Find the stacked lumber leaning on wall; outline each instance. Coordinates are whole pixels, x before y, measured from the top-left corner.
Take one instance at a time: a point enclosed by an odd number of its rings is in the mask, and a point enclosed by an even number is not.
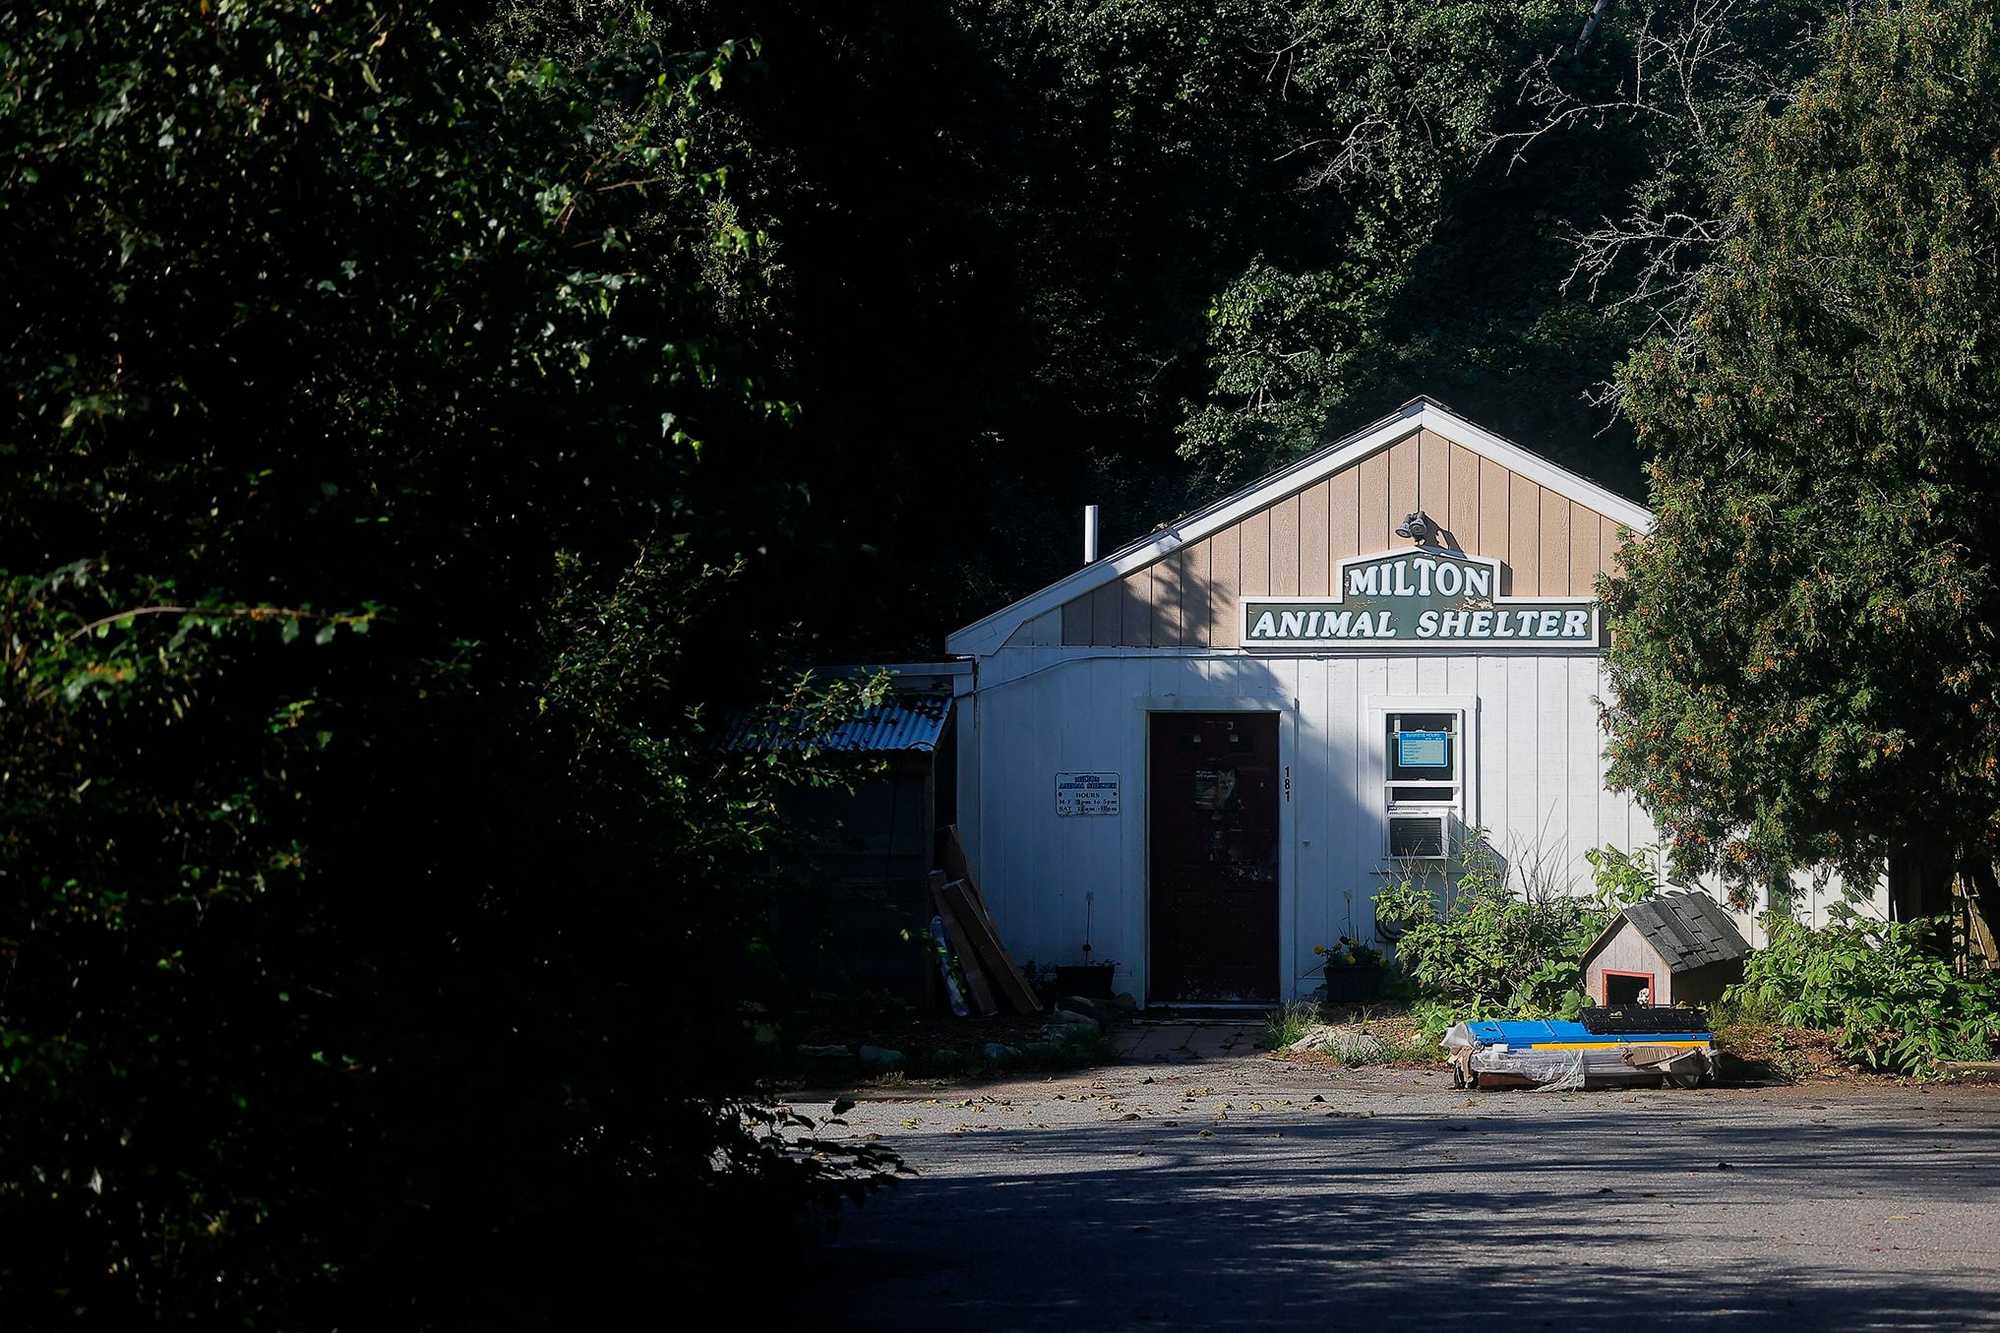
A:
[[[972,1006],[980,1017],[993,1017],[998,1011],[992,987],[980,966],[958,913],[947,899],[948,880],[944,871],[932,871],[929,877],[929,887],[934,913],[942,921],[950,947],[966,986]]]
[[[1002,944],[1000,934],[972,875],[954,826],[945,830],[942,854],[944,869],[931,875],[931,889],[935,913],[942,919],[977,1010],[983,1017],[998,1012],[998,998],[1014,1011],[1024,1015],[1041,1013],[1042,1007],[1031,986]]]

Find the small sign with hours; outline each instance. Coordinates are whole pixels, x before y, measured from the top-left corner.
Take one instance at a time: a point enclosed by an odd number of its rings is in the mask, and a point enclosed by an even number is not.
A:
[[[1059,772],[1056,776],[1056,811],[1059,816],[1117,816],[1120,812],[1120,776],[1114,772]]]

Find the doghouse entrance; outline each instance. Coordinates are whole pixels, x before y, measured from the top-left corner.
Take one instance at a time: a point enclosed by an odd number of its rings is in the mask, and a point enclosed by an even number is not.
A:
[[[1620,972],[1607,970],[1603,975],[1604,1003],[1609,1006],[1649,1003],[1657,1003],[1652,993],[1653,977],[1651,973],[1631,972]]]
[[[1149,795],[1151,958],[1149,997],[1155,1001],[1274,1002],[1279,992],[1278,716],[1273,713],[1175,713],[1151,715]]]

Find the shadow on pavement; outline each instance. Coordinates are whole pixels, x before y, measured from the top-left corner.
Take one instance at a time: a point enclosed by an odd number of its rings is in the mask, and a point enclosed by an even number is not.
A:
[[[801,1295],[800,1311],[837,1327],[906,1328],[1490,1328],[1495,1322],[1576,1329],[1711,1326],[1958,1328],[1998,1323],[1992,1246],[2000,1210],[2000,1131],[1990,1114],[1942,1125],[1740,1122],[1733,1107],[1712,1104],[1692,1114],[1595,1112],[1570,1119],[1433,1115],[1253,1122],[1120,1123],[1060,1130],[909,1136],[896,1147],[949,1168],[903,1184],[855,1217]]]

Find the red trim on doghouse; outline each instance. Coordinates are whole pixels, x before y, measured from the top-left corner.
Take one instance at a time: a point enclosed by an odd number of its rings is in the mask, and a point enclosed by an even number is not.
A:
[[[1649,1003],[1658,1005],[1660,1000],[1655,989],[1655,974],[1651,972],[1630,971],[1605,968],[1601,971],[1602,989],[1601,1002],[1608,1007],[1611,1003],[1609,996],[1609,981],[1611,977],[1637,978],[1645,980]]]

